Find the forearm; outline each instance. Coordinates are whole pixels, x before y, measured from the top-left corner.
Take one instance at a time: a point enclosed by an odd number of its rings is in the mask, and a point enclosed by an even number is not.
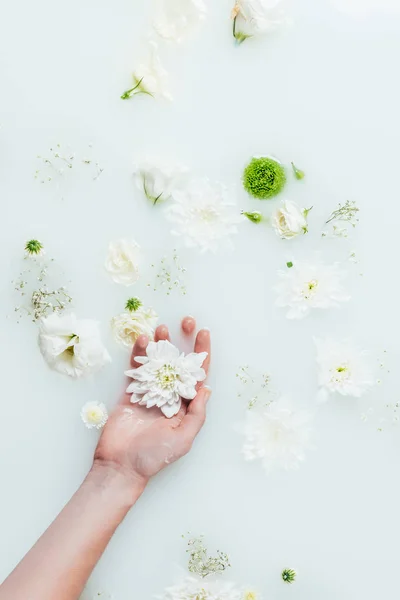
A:
[[[144,483],[129,478],[111,467],[96,465],[90,472],[81,486],[56,519],[21,562],[0,587],[0,600],[77,600],[88,578],[116,529],[144,489]]]

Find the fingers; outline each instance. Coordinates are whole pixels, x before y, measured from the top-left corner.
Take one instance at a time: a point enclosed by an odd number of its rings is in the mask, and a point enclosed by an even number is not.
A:
[[[155,342],[157,342],[161,340],[166,340],[170,341],[169,331],[167,326],[165,325],[161,325],[156,328],[156,329],[154,337]]]
[[[207,387],[202,387],[199,391],[195,399],[188,405],[186,414],[183,418],[180,425],[177,429],[180,435],[183,435],[186,443],[191,444],[203,426],[206,418],[206,406],[211,394],[211,389]]]
[[[189,335],[193,334],[194,331],[196,326],[196,322],[194,318],[195,317],[187,316],[182,321],[181,326],[182,330],[185,335]]]
[[[132,368],[136,368],[140,366],[134,359],[137,356],[142,356],[146,355],[146,349],[149,342],[149,338],[145,335],[140,335],[136,341],[136,342],[133,348],[131,356],[131,364]]]
[[[207,352],[207,356],[202,366],[205,371],[207,376],[208,372],[211,358],[211,342],[210,333],[208,329],[202,329],[197,334],[194,348],[194,352],[199,353],[203,352]]]

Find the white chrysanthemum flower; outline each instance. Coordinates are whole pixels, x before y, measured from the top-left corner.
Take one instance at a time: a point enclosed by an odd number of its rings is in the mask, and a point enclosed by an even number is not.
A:
[[[308,214],[311,209],[300,208],[295,202],[289,201],[285,201],[280,208],[275,211],[272,216],[272,224],[275,231],[282,239],[289,239],[308,232],[308,227],[307,218]]]
[[[172,97],[169,91],[168,81],[169,79],[168,74],[161,62],[158,52],[158,47],[157,43],[151,40],[149,43],[149,53],[147,61],[138,65],[133,74],[134,85],[132,89],[126,91],[122,96],[123,100],[137,94],[144,93],[156,97],[161,96],[171,101]]]
[[[169,199],[174,189],[178,187],[182,182],[183,175],[187,172],[187,168],[178,164],[154,162],[148,160],[134,166],[134,174],[137,186],[153,204]]]
[[[147,335],[151,340],[154,336],[154,332],[157,325],[158,317],[157,313],[152,308],[146,309],[145,310],[142,306],[135,311],[128,311],[114,317],[111,321],[112,330],[116,341],[130,350],[140,335]]]
[[[172,197],[172,201],[165,210],[166,217],[176,225],[171,233],[178,236],[182,236],[187,247],[198,247],[204,252],[208,250],[215,252],[220,246],[232,248],[231,236],[237,233],[237,224],[242,221],[236,206],[227,200],[227,189],[221,184],[211,184],[207,178],[199,180],[192,180],[184,190],[175,190]]]
[[[81,418],[83,422],[88,429],[94,429],[92,428],[101,429],[105,425],[108,419],[108,414],[106,406],[104,404],[96,402],[87,402],[83,407],[81,411]]]
[[[338,265],[311,264],[299,262],[294,262],[292,267],[278,273],[280,280],[274,289],[278,292],[276,306],[288,308],[287,319],[300,319],[308,315],[311,309],[325,309],[339,306],[340,302],[348,301],[350,297],[345,291],[342,286],[343,273]]]
[[[266,472],[274,468],[293,469],[298,468],[305,457],[305,451],[310,446],[311,428],[311,417],[308,413],[298,410],[294,410],[291,405],[284,397],[272,402],[266,406],[258,405],[247,411],[244,429],[245,441],[243,445],[243,451],[245,459],[250,461],[261,460]]]
[[[50,367],[59,372],[75,378],[95,372],[112,360],[102,343],[98,323],[92,320],[78,320],[74,313],[62,314],[54,313],[48,317],[40,320],[39,345],[42,354]]]
[[[206,378],[206,374],[202,366],[208,352],[186,354],[180,354],[178,349],[165,339],[157,342],[150,342],[147,347],[147,356],[135,357],[135,361],[143,366],[136,369],[126,371],[126,374],[134,380],[127,389],[127,393],[132,393],[131,402],[146,406],[148,408],[155,406],[159,407],[166,417],[170,418],[177,414],[181,405],[181,398],[192,400],[196,395],[196,384]]]
[[[323,392],[337,393],[346,396],[360,397],[374,385],[373,370],[370,365],[365,352],[361,351],[348,340],[341,342],[330,339],[321,340],[315,339],[317,351],[317,363],[319,367],[319,375],[318,380]],[[327,393],[321,393],[320,400],[327,400]]]
[[[234,21],[234,36],[238,42],[242,42],[247,38],[273,30],[284,23],[286,19],[278,6],[281,0],[237,0],[233,9],[232,14]]]
[[[159,600],[243,600],[243,591],[232,583],[220,581],[210,581],[202,579],[198,579],[193,577],[187,577],[183,580],[174,586],[165,589],[163,594],[159,596]]]
[[[192,32],[205,19],[207,12],[207,6],[203,0],[159,0],[155,19],[153,23],[155,29],[160,36],[165,39],[180,42],[188,37]]]
[[[139,269],[139,265],[141,257],[140,247],[135,241],[119,240],[109,244],[108,255],[105,264],[105,268],[114,282],[127,286],[129,286],[137,282],[140,274]]]

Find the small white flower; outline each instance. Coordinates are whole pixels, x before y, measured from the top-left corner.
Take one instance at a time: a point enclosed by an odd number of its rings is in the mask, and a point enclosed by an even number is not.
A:
[[[40,320],[39,345],[42,354],[50,367],[59,372],[75,378],[95,372],[111,360],[109,355],[102,343],[98,323],[92,320],[78,320],[74,313],[62,314],[54,313],[48,317]]]
[[[113,280],[115,282],[127,286],[134,284],[139,278],[140,247],[135,241],[119,240],[109,244],[108,255],[105,264],[105,268]]]
[[[101,429],[105,425],[108,419],[108,415],[106,406],[104,404],[96,402],[87,402],[83,407],[81,411],[81,417],[83,422],[88,429],[94,429],[92,428]]]
[[[300,319],[308,315],[312,308],[325,309],[333,307],[338,307],[340,302],[348,301],[350,297],[344,290],[341,283],[344,276],[338,265],[310,264],[295,261],[292,267],[278,273],[280,280],[274,289],[279,295],[276,302],[276,306],[289,308],[286,318],[293,319]]]
[[[180,42],[189,36],[194,29],[205,19],[207,12],[206,3],[202,0],[159,0],[157,14],[153,24],[155,29],[160,36],[165,39]]]
[[[281,0],[237,0],[232,13],[234,20],[234,36],[238,42],[242,42],[247,38],[273,30],[286,21],[278,6]]]
[[[203,253],[208,250],[215,252],[219,246],[229,248],[233,246],[231,236],[237,233],[237,224],[242,221],[235,205],[228,201],[226,188],[220,184],[211,184],[208,179],[191,180],[184,190],[174,190],[172,198],[172,202],[166,207],[165,214],[167,218],[177,226],[170,232],[174,235],[182,236],[187,247],[199,247]]]
[[[244,458],[249,461],[261,460],[265,470],[270,472],[274,467],[288,470],[298,468],[305,457],[305,450],[310,446],[311,428],[310,423],[311,417],[308,413],[298,410],[294,410],[286,399],[282,398],[265,406],[258,405],[247,411],[244,429],[245,441],[243,447]]]
[[[146,161],[134,167],[134,174],[137,186],[153,204],[169,199],[174,189],[178,187],[182,180],[183,175],[187,172],[186,168],[178,164],[171,164]]]
[[[289,201],[285,201],[282,206],[275,211],[272,217],[272,224],[277,234],[283,239],[289,239],[308,232],[308,228],[307,217],[308,213],[311,209],[300,208],[295,202]]]
[[[359,398],[374,385],[373,372],[368,360],[365,352],[361,351],[348,340],[341,342],[330,339],[321,340],[315,339],[317,351],[317,363],[319,367],[319,386],[323,387],[323,392],[338,393],[344,396],[351,396]],[[320,394],[320,400],[326,400],[326,394]]]
[[[158,52],[158,46],[156,42],[150,40],[149,45],[149,53],[147,61],[138,65],[133,74],[133,80],[134,86],[122,95],[122,99],[126,99],[138,94],[144,93],[155,97],[160,96],[165,98],[171,101],[172,98],[168,90],[168,74],[160,60]]]
[[[127,389],[127,393],[132,393],[131,402],[146,406],[148,408],[155,406],[159,407],[166,417],[170,418],[177,414],[181,405],[181,398],[192,400],[196,395],[196,384],[207,377],[202,365],[207,355],[207,352],[187,354],[189,355],[180,354],[178,349],[165,339],[157,342],[150,342],[146,350],[147,356],[135,357],[136,362],[143,365],[137,369],[129,370],[125,373],[134,380]]]
[[[219,581],[212,581],[191,577],[187,577],[176,585],[165,589],[162,595],[158,596],[159,600],[243,600],[243,591],[232,583]]]
[[[113,318],[111,322],[111,325],[116,341],[130,350],[140,335],[147,335],[151,340],[154,336],[154,330],[157,325],[158,317],[157,313],[152,308],[146,309],[140,307],[138,310],[125,312]]]

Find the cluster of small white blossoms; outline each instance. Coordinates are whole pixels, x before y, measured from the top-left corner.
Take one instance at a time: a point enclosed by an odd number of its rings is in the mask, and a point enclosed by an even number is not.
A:
[[[161,596],[157,596],[159,600],[243,600],[246,598],[244,590],[238,587],[233,583],[229,582],[213,581],[206,581],[196,578],[188,576],[180,582],[173,586],[166,588]],[[253,600],[249,595],[248,600]],[[253,596],[253,598],[258,600],[258,597]]]
[[[99,163],[91,158],[87,154],[81,158],[77,159],[75,153],[68,150],[63,150],[60,143],[58,143],[55,148],[49,148],[49,156],[44,156],[38,155],[37,157],[42,163],[45,166],[35,171],[35,179],[40,181],[42,183],[50,183],[54,178],[59,179],[60,176],[64,176],[66,173],[71,171],[76,164],[95,167],[92,173],[92,179],[97,180],[104,170]],[[93,145],[89,143],[89,149],[91,150]]]

